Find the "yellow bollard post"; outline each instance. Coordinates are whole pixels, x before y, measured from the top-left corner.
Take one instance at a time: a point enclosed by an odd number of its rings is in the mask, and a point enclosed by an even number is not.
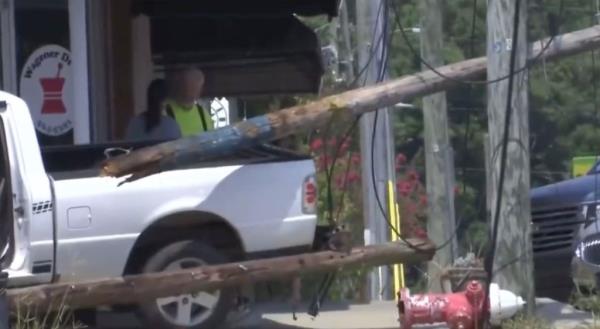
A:
[[[391,235],[391,240],[396,242],[399,238],[395,231],[401,234],[399,207],[396,201],[394,193],[393,182],[390,180],[388,180],[388,213],[390,214],[389,218],[393,229],[390,229]],[[404,277],[404,269],[403,264],[393,264],[393,271],[394,285],[395,291],[399,291],[401,289],[405,286]],[[396,299],[398,298],[396,295]]]

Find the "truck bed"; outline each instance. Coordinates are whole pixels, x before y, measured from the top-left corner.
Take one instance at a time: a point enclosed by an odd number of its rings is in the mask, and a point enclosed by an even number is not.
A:
[[[70,146],[59,146],[45,147],[41,150],[43,162],[47,172],[56,180],[71,179],[97,176],[99,172],[101,163],[106,159],[105,150],[114,149],[134,150],[160,143],[161,142],[117,142],[115,143],[93,144]],[[249,149],[241,150],[233,154],[225,156],[221,156],[205,160],[193,166],[195,168],[248,164],[307,160],[312,158],[309,155],[300,153],[268,144],[264,144]]]

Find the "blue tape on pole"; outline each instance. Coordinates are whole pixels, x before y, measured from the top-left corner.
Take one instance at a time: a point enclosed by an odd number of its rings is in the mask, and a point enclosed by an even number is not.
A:
[[[233,154],[244,148],[249,148],[267,142],[275,137],[275,133],[267,116],[263,115],[228,126],[187,138],[179,142],[175,156],[167,162],[161,165],[161,170],[167,170],[192,164],[215,157]]]

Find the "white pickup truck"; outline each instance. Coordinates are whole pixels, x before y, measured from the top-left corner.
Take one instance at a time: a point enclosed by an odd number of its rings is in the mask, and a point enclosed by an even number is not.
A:
[[[272,147],[261,147],[187,168],[162,173],[119,186],[122,179],[99,177],[99,166],[111,148],[135,148],[143,145],[121,145],[54,147],[40,151],[30,113],[24,100],[0,91],[0,200],[1,261],[4,271],[9,274],[9,286],[28,286],[54,282],[70,282],[138,273],[160,271],[264,256],[307,251],[313,243],[316,227],[315,171],[313,161],[308,157]],[[222,323],[232,304],[233,291],[221,290],[160,299],[138,306],[139,312],[149,328],[213,328]]]

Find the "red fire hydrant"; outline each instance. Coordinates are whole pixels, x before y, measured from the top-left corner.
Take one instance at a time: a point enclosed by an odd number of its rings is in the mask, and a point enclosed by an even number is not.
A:
[[[399,308],[401,329],[411,329],[414,324],[429,324],[445,322],[450,329],[476,329],[481,328],[481,323],[484,313],[488,308],[485,302],[485,292],[481,283],[477,281],[471,281],[463,292],[444,294],[423,294],[411,296],[409,290],[405,288],[400,293]]]

